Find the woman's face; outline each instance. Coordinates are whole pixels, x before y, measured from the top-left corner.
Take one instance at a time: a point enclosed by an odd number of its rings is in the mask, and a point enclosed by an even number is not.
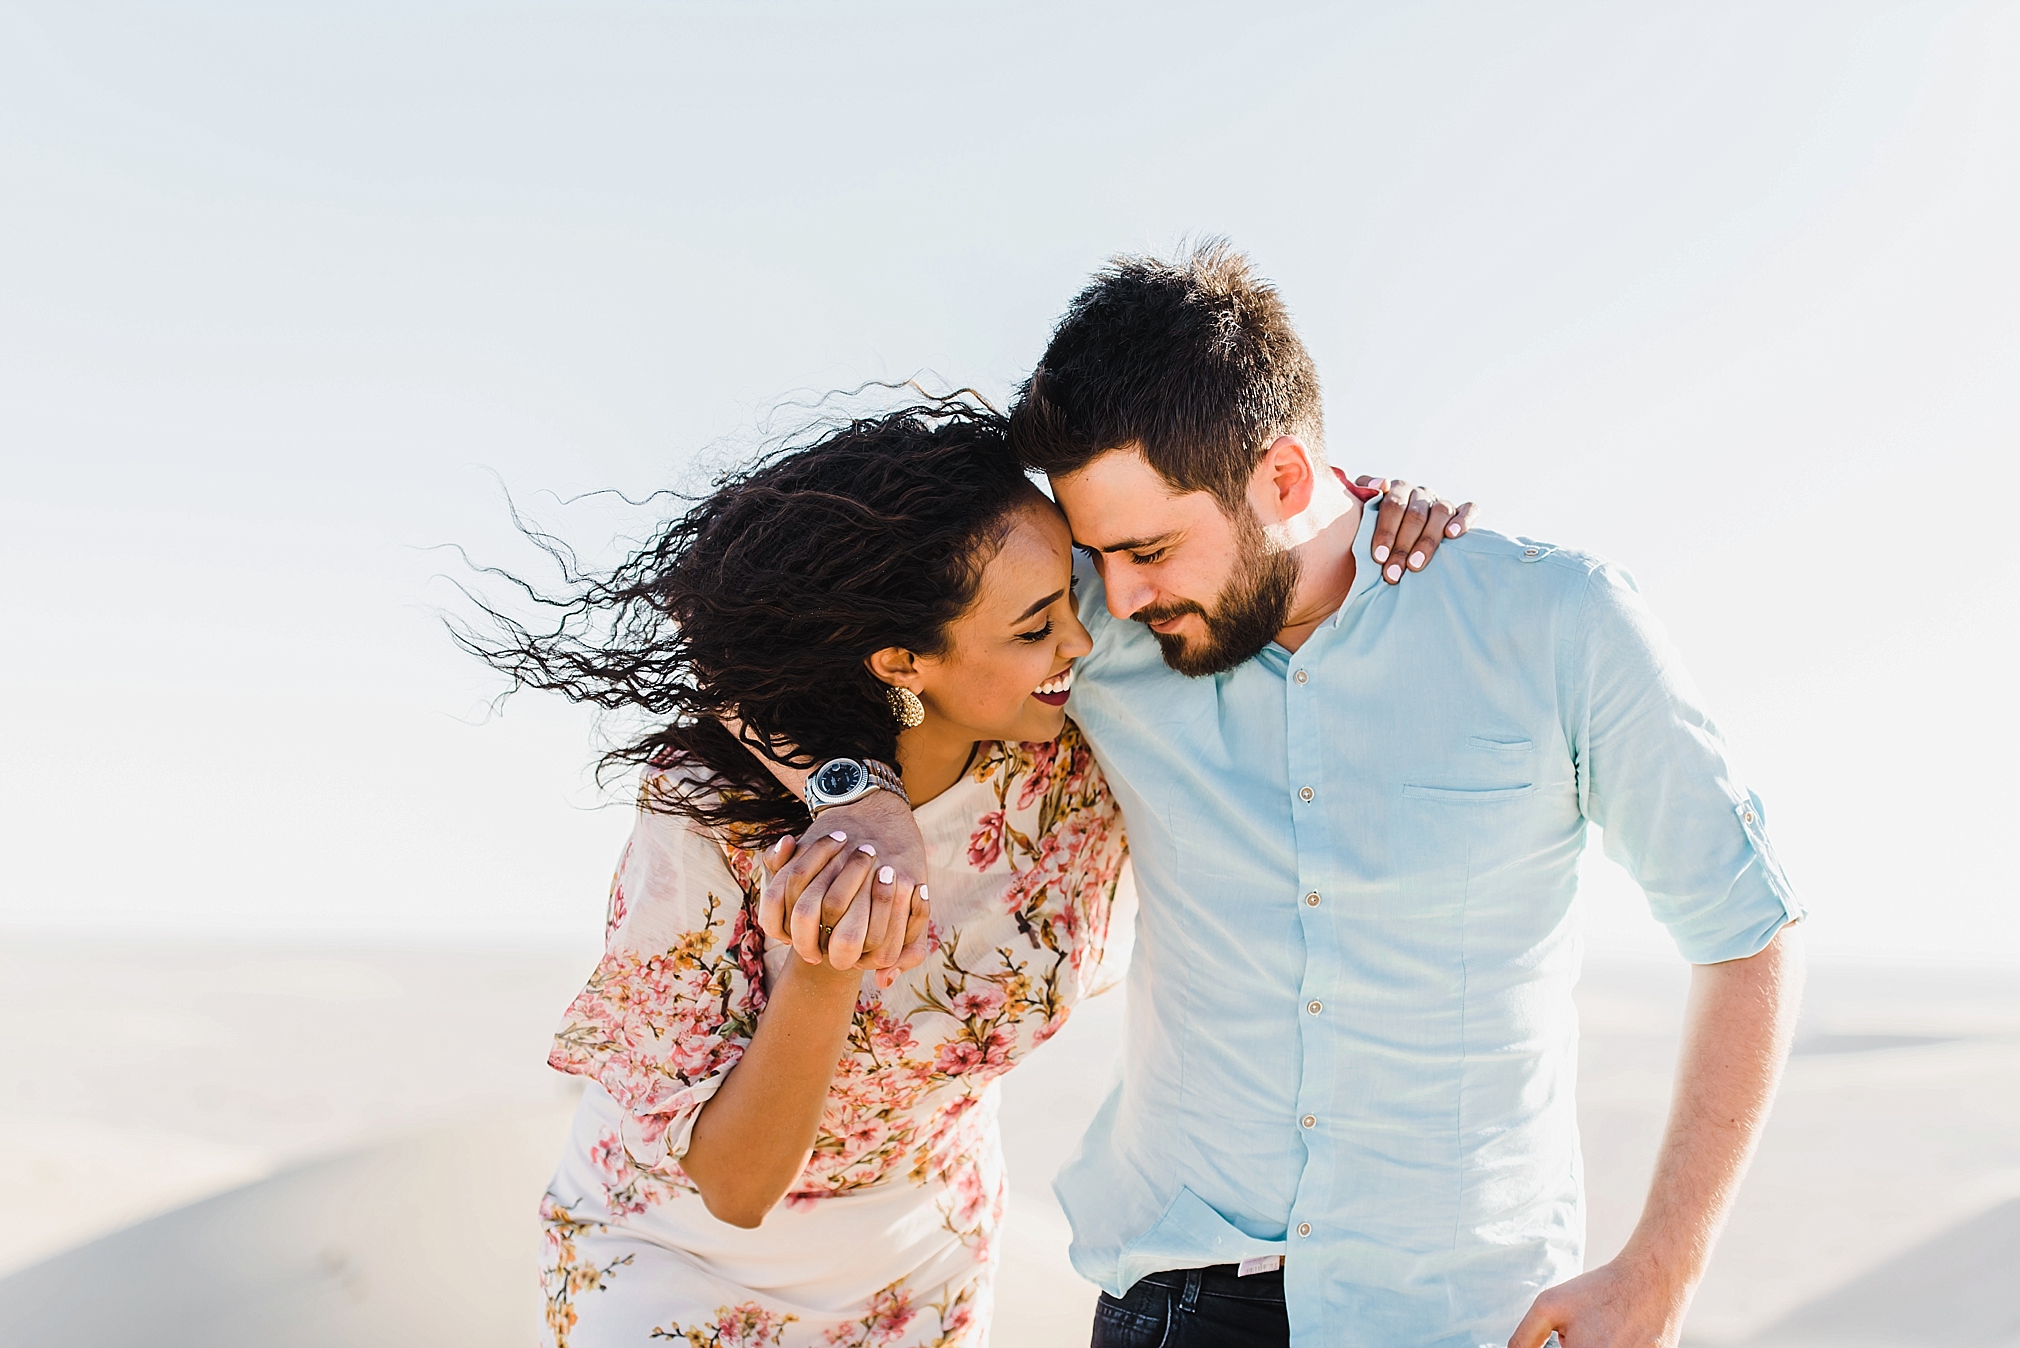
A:
[[[906,680],[927,706],[928,720],[920,729],[970,740],[1046,741],[1062,732],[1072,661],[1091,650],[1091,640],[1076,614],[1073,600],[1071,535],[1063,516],[1052,503],[1034,490],[1030,503],[1015,510],[1009,532],[983,571],[975,602],[948,627],[948,648],[943,655],[915,660],[916,681]]]

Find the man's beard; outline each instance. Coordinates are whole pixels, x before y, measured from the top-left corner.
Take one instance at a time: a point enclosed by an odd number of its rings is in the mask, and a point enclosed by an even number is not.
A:
[[[1200,641],[1153,632],[1168,666],[1188,677],[1210,676],[1233,668],[1261,652],[1286,625],[1299,574],[1298,559],[1289,551],[1273,547],[1246,505],[1234,512],[1236,565],[1211,612],[1189,600],[1145,607],[1131,616],[1146,625],[1186,614],[1198,614],[1208,631]]]

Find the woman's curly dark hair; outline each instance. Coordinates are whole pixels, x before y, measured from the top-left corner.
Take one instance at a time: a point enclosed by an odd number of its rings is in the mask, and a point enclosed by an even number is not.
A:
[[[804,805],[778,783],[750,751],[802,768],[832,754],[894,760],[897,728],[885,686],[863,663],[872,652],[891,646],[928,656],[945,653],[947,627],[975,598],[983,568],[1006,536],[1014,509],[1038,494],[1008,449],[1006,421],[987,406],[959,394],[832,426],[809,443],[788,444],[715,481],[712,491],[607,574],[583,573],[565,548],[544,535],[526,530],[561,566],[564,583],[552,592],[490,568],[556,617],[552,627],[537,632],[479,599],[489,630],[452,625],[457,643],[512,679],[512,689],[533,688],[610,710],[640,713],[654,727],[619,744],[602,758],[603,770],[647,764],[685,767],[679,789],[645,793],[647,805],[753,841],[801,831],[809,822]],[[723,726],[725,716],[742,721],[741,741]],[[798,747],[792,756],[772,750],[774,742]]]

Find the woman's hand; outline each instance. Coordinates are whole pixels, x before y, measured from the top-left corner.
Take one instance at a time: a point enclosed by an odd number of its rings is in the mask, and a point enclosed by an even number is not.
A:
[[[853,805],[827,811],[804,839],[780,839],[763,857],[768,879],[759,904],[759,925],[771,939],[790,942],[803,960],[844,969],[859,967],[878,970],[880,986],[888,986],[899,970],[914,967],[925,958],[929,900],[926,885],[910,883],[908,874],[924,867],[907,864],[903,854],[924,852],[916,823],[899,798],[879,792]],[[869,838],[851,837],[850,822],[896,837],[896,861]]]
[[[1363,476],[1355,480],[1361,490],[1381,493],[1382,498],[1371,542],[1371,554],[1389,585],[1399,583],[1406,569],[1418,572],[1428,565],[1441,541],[1461,536],[1470,527],[1476,512],[1473,502],[1456,505],[1406,481]]]

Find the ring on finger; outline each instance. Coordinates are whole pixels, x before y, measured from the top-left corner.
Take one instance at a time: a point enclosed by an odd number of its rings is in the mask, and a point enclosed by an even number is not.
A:
[[[821,953],[827,953],[836,924],[828,923],[819,923],[818,928],[818,948]]]

